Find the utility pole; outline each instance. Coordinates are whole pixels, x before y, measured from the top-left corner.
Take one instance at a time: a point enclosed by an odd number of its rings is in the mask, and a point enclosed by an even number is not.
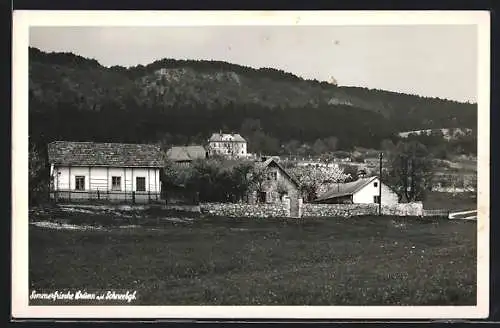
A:
[[[381,211],[381,202],[382,184],[382,162],[383,154],[384,153],[380,152],[379,157],[379,216],[380,216],[382,212]]]

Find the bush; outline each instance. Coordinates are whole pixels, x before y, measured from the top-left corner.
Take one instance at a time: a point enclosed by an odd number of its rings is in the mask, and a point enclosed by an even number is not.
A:
[[[166,173],[166,181],[171,181],[177,185],[184,185],[189,189],[199,191],[199,201],[218,202],[236,202],[242,200],[250,189],[252,183],[251,176],[253,170],[253,166],[250,162],[227,160],[218,158],[206,160],[197,160],[189,167],[178,167],[171,165],[164,170]]]

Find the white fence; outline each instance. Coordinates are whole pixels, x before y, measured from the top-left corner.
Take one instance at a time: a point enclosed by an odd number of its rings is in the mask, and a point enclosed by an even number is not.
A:
[[[468,211],[463,211],[459,212],[449,213],[448,218],[451,219],[471,220],[477,220],[477,210],[470,210]]]

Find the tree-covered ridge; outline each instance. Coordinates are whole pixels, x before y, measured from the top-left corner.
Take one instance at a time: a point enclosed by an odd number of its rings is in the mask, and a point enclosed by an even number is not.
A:
[[[217,61],[161,59],[145,66],[140,65],[128,68],[118,66],[104,67],[95,60],[68,53],[46,53],[30,47],[29,97],[30,101],[30,133],[34,141],[45,143],[55,139],[136,142],[157,142],[163,138],[172,143],[201,143],[215,130],[231,130],[241,132],[251,122],[258,122],[252,131],[247,131],[246,137],[251,139],[252,151],[275,152],[281,150],[281,146],[291,142],[312,144],[319,140],[336,138],[336,148],[349,149],[355,146],[378,147],[381,141],[393,137],[395,133],[405,130],[450,127],[475,127],[477,120],[477,105],[362,88],[337,86],[324,82],[303,79],[293,74],[270,68],[258,69]],[[322,149],[321,140],[315,148]]]
[[[98,61],[94,59],[90,59],[74,54],[70,52],[53,52],[47,53],[33,47],[29,47],[29,57],[30,61],[54,65],[73,66],[81,68],[103,68]]]

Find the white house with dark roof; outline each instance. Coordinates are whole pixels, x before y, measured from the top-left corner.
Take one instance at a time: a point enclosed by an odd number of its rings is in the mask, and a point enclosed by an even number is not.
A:
[[[161,186],[160,173],[163,166],[163,156],[159,146],[143,144],[102,143],[56,141],[48,144],[48,158],[50,166],[51,184],[51,198],[55,200],[99,200],[145,202],[160,200],[161,196]]]
[[[372,176],[374,177],[360,178],[354,182],[333,184],[328,191],[318,197],[314,202],[317,203],[344,204],[361,204],[374,203],[378,204],[381,199],[382,205],[393,205],[399,203],[398,195],[388,186],[382,182],[380,180],[377,176]]]
[[[248,157],[247,150],[247,143],[245,139],[239,134],[227,134],[221,132],[217,133],[213,133],[209,139],[207,148],[209,156],[218,155],[241,158],[242,157]]]

